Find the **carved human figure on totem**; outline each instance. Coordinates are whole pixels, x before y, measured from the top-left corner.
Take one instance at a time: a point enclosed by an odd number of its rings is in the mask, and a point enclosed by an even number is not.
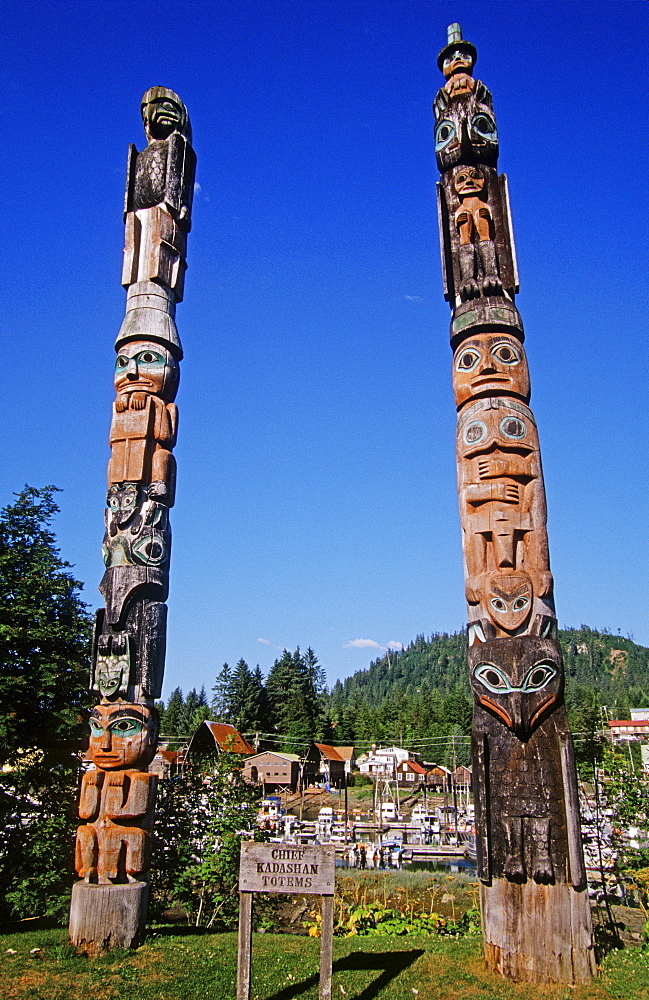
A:
[[[146,92],[142,100],[141,110],[148,146],[139,154],[134,145],[130,146],[125,203],[126,239],[122,283],[126,287],[138,282],[153,281],[168,287],[175,302],[182,301],[183,292],[187,233],[190,229],[196,159],[191,143],[191,127],[185,105],[175,93],[162,87],[155,87]]]
[[[92,711],[90,721],[91,734],[88,754],[97,769],[85,773],[82,782],[79,813],[80,819],[88,821],[77,829],[75,864],[78,875],[86,881],[104,883],[136,881],[148,868],[156,784],[156,777],[146,772],[146,768],[153,758],[157,741],[158,722],[156,710],[142,705],[120,703],[113,705],[98,705]]]
[[[459,288],[460,298],[464,301],[484,295],[498,295],[503,293],[503,286],[500,279],[496,251],[493,236],[493,220],[491,208],[484,198],[486,180],[484,170],[477,166],[462,166],[455,169],[453,176],[453,187],[461,203],[455,212],[454,220],[459,237],[459,263],[461,279]]]
[[[527,636],[511,640],[493,639],[469,649],[470,678],[475,707],[474,726],[474,767],[477,821],[482,851],[478,873],[481,878],[502,877],[519,882],[531,878],[540,883],[559,881],[581,884],[585,875],[577,852],[573,850],[571,859],[567,824],[572,822],[565,809],[565,782],[574,781],[574,761],[563,699],[564,674],[560,648],[554,640]],[[577,786],[569,790],[574,798]]]
[[[449,96],[459,96],[472,92],[475,81],[472,76],[477,54],[474,46],[466,40],[458,39],[449,44],[440,56],[440,67],[446,80],[444,87]]]
[[[530,397],[530,381],[526,355],[520,340],[511,334],[494,331],[485,331],[471,335],[461,343],[454,354],[453,385],[456,403],[458,410],[470,400],[493,395],[515,396],[528,404]]]
[[[144,341],[131,341],[121,345],[116,361],[114,382],[117,396],[114,406],[110,433],[111,457],[108,469],[108,488],[121,483],[137,484],[146,492],[146,497],[169,507],[173,505],[175,493],[176,464],[172,453],[177,433],[177,409],[174,402],[179,380],[179,366],[170,351],[157,343]],[[127,497],[120,499],[121,508]]]
[[[458,420],[457,445],[459,495],[465,565],[465,585],[471,620],[482,620],[488,634],[499,636],[522,634],[538,619],[554,615],[546,526],[546,508],[537,431],[531,411],[523,404],[509,398],[485,397],[464,407]]]

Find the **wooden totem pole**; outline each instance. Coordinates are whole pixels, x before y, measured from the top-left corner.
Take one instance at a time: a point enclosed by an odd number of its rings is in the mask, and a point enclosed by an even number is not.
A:
[[[453,23],[437,62],[447,80],[434,100],[436,159],[442,177],[437,186],[444,293],[452,308],[453,385],[458,412],[457,463],[468,616],[469,665],[474,704],[472,741],[478,858],[485,954],[488,965],[508,977],[536,982],[584,983],[594,975],[591,921],[581,840],[577,784],[573,747],[563,700],[564,673],[555,615],[546,526],[546,505],[536,421],[529,407],[530,389],[522,322],[514,301],[518,283],[506,177],[497,173],[498,138],[491,93],[472,73],[477,51]]]
[[[190,229],[196,158],[191,145],[191,128],[186,108],[176,93],[156,86],[144,94],[141,109],[148,146],[140,153],[130,145],[125,200],[125,245],[122,283],[127,290],[126,315],[116,340],[115,401],[112,414],[103,554],[106,567],[100,588],[106,606],[96,612],[90,686],[100,701],[91,713],[89,755],[95,767],[84,774],[81,788],[75,864],[80,880],[73,888],[70,922],[71,942],[91,955],[113,947],[130,947],[141,941],[147,914],[149,860],[157,778],[147,772],[157,747],[158,717],[153,701],[161,695],[165,656],[167,599],[171,537],[168,512],[174,503],[176,468],[173,452],[177,430],[176,396],[182,350],[174,318],[176,303],[182,301],[187,233]]]

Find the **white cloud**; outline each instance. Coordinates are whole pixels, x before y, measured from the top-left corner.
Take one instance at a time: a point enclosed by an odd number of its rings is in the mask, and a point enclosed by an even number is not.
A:
[[[266,645],[271,646],[274,644],[268,640],[264,638],[258,638],[257,642]]]
[[[343,648],[368,648],[385,649],[382,645],[371,639],[366,639],[360,638],[351,641],[345,644]]]
[[[424,297],[417,295],[413,295],[405,294],[403,297],[405,301],[419,303],[424,301]]]
[[[199,195],[202,189],[201,186],[199,182],[195,181],[194,186],[194,193]]]
[[[402,643],[397,641],[392,641],[388,642],[387,647],[393,650],[401,650],[404,648]]]

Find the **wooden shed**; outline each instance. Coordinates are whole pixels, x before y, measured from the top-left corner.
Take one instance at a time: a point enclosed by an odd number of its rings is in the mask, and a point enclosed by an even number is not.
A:
[[[313,743],[306,755],[304,766],[304,772],[305,782],[312,784],[323,782],[338,788],[342,787],[345,781],[346,761],[340,754],[337,748],[327,744]]]

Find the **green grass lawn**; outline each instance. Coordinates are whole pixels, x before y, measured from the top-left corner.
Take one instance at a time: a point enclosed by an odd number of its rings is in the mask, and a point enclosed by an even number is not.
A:
[[[236,990],[236,934],[181,934],[176,927],[153,931],[144,946],[133,952],[114,952],[93,961],[76,955],[68,945],[65,930],[33,930],[0,936],[0,997],[4,1000],[217,1000],[233,1000]],[[649,1000],[649,953],[634,947],[612,953],[605,959],[598,981],[588,987],[541,987],[510,983],[484,970],[479,937],[457,939],[389,937],[356,938],[334,939],[333,997],[337,1000],[465,1000]],[[256,934],[253,943],[253,979],[252,1000],[318,1000],[319,940],[302,936]]]

